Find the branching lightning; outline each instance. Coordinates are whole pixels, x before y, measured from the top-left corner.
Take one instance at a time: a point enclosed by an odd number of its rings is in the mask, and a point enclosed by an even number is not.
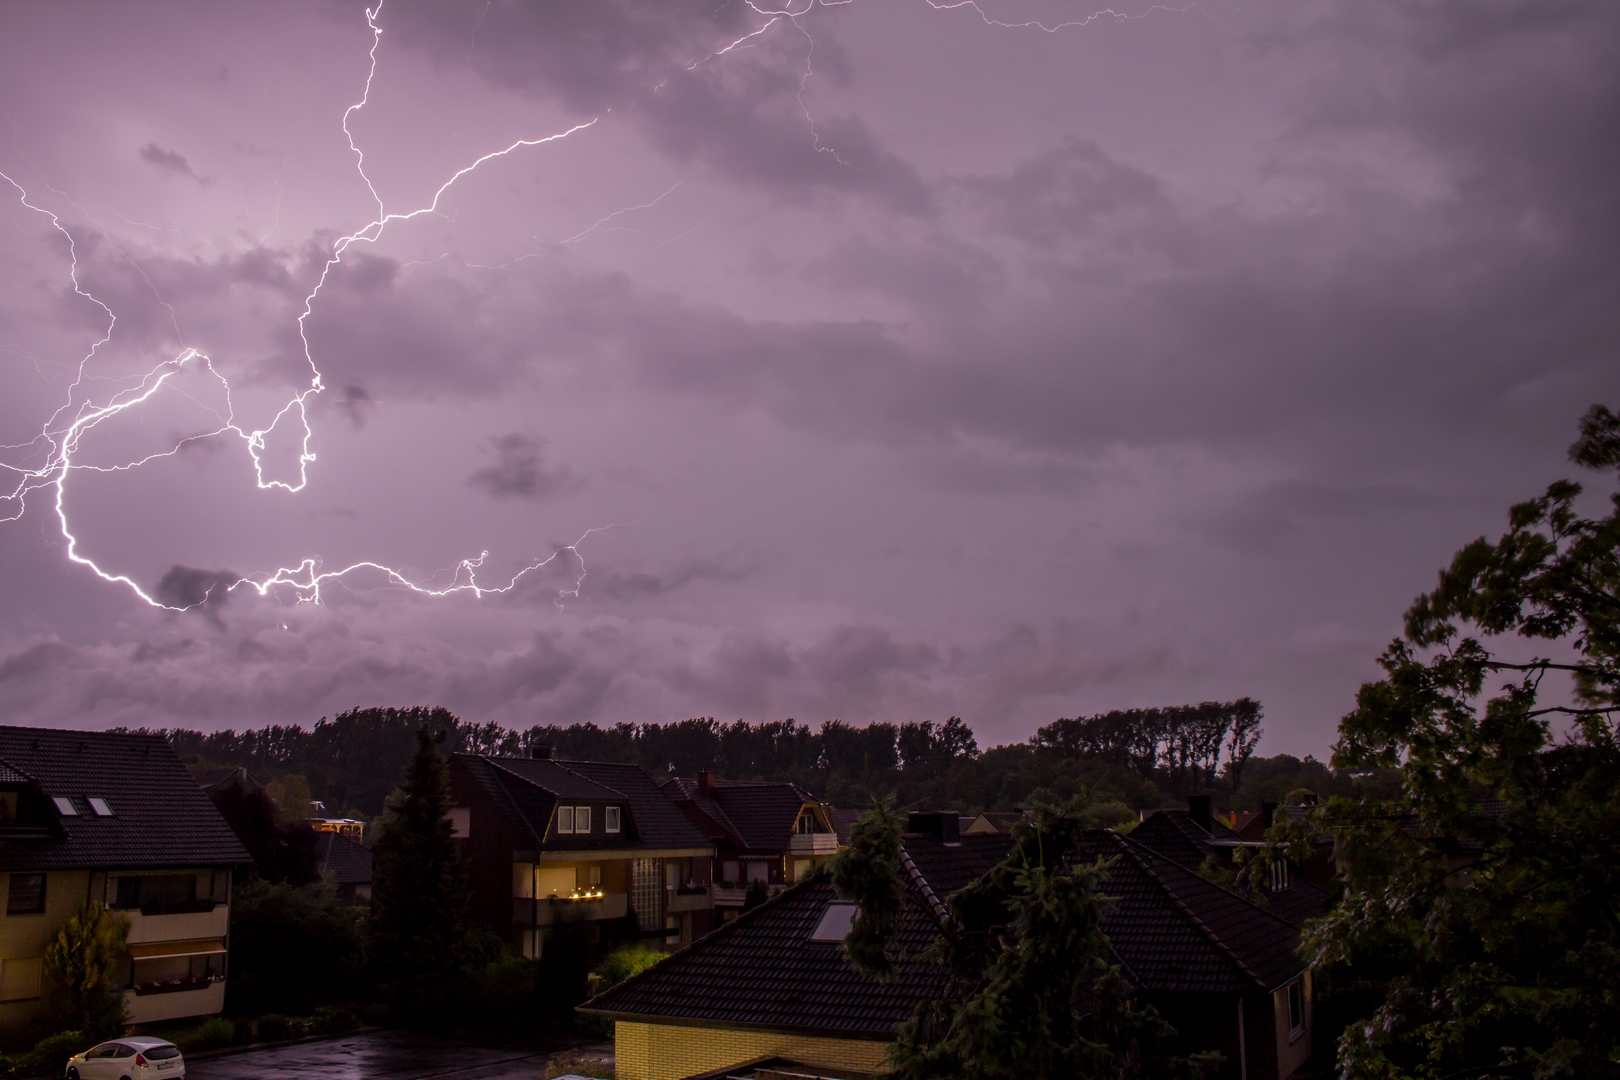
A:
[[[28,443],[0,447],[33,455],[38,463],[23,465],[0,461],[0,471],[15,478],[9,492],[0,492],[0,524],[22,518],[30,495],[49,488],[68,559],[110,583],[121,584],[150,606],[177,612],[188,608],[165,603],[127,575],[106,569],[82,552],[66,508],[68,481],[77,472],[125,472],[181,452],[188,444],[228,436],[241,440],[253,462],[256,488],[296,493],[307,487],[310,465],[316,461],[307,402],[324,388],[307,333],[307,324],[329,276],[352,245],[377,243],[391,224],[438,213],[441,200],[458,181],[492,160],[563,140],[598,124],[601,115],[545,137],[517,140],[458,169],[436,189],[427,205],[407,212],[390,212],[365,168],[365,153],[350,128],[350,120],[367,106],[375,77],[383,31],[377,20],[384,4],[380,1],[364,12],[372,37],[368,69],[361,97],[343,111],[340,128],[355,159],[357,172],[375,204],[375,217],[357,230],[335,240],[296,321],[309,379],[262,428],[251,428],[237,421],[229,382],[206,354],[189,346],[97,405],[88,398],[90,383],[127,382],[91,372],[101,350],[111,341],[118,319],[111,307],[82,286],[75,237],[56,212],[36,203],[18,180],[0,170],[25,208],[46,218],[66,243],[72,292],[101,309],[106,319],[104,331],[79,361],[65,399]],[[226,406],[215,429],[181,439],[173,448],[118,465],[93,465],[76,460],[82,438],[103,423],[149,401],[187,369],[199,370],[218,383]],[[524,567],[500,585],[485,585],[477,578],[490,553],[457,562],[446,586],[415,581],[398,569],[368,559],[329,571],[316,556],[271,573],[240,578],[225,589],[252,588],[261,597],[286,589],[300,602],[320,603],[323,587],[360,570],[381,574],[393,585],[431,598],[466,592],[474,597],[511,592],[523,578],[567,554],[580,562],[574,587],[557,595],[579,597],[586,572],[578,547],[601,528],[591,528],[577,540]],[[752,47],[784,21],[803,33],[809,43],[797,94],[817,150],[839,159],[835,149],[822,146],[803,94],[813,74],[811,63],[815,42],[802,22],[815,8],[844,6],[854,0],[802,0],[779,7],[753,0],[744,0],[763,23],[686,66],[689,70],[735,51]],[[1051,33],[1100,21],[1140,18],[1153,11],[1187,11],[1156,5],[1140,16],[1103,9],[1081,18],[1048,24],[1037,20],[1009,22],[992,18],[976,0],[923,0],[933,11],[974,10],[986,25]],[[295,480],[267,477],[263,458],[270,435],[285,422],[297,424],[298,460]],[[649,202],[615,211],[560,243],[571,244],[605,227],[622,215],[654,206],[679,188],[679,183]],[[277,218],[269,232],[279,227],[281,184],[277,174]]]

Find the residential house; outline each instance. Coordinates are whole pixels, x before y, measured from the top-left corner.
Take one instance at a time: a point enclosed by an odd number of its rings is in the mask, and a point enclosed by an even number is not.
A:
[[[340,899],[353,904],[369,904],[371,899],[373,856],[371,849],[343,834],[333,830],[316,833],[315,850],[317,865],[324,877],[329,877]]]
[[[529,759],[457,754],[450,759],[453,828],[462,841],[472,892],[471,913],[500,932],[527,957],[540,957],[545,941],[564,925],[581,926],[594,951],[606,951],[627,940],[642,938],[683,945],[706,931],[713,907],[711,870],[715,846],[639,765],[552,760],[549,748],[539,747]]]
[[[167,741],[160,736],[0,727],[0,877],[5,878],[5,916],[0,921],[0,1032],[18,1038],[37,1034],[46,987],[41,964],[47,946],[71,915],[88,901],[99,901],[129,919],[128,947],[116,973],[130,1023],[141,1023],[219,1013],[224,1003],[232,872],[251,858]]]
[[[763,882],[773,891],[804,878],[842,849],[831,808],[797,785],[787,782],[746,782],[718,780],[709,772],[699,772],[695,778],[672,778],[663,788],[715,847],[714,904],[720,920],[735,918],[742,908],[749,882]]]
[[[851,968],[839,948],[857,909],[837,898],[826,875],[813,875],[677,954],[587,1002],[580,1011],[614,1021],[618,1075],[624,1080],[652,1080],[793,1073],[844,1077],[881,1071],[896,1028],[924,1000],[943,992],[947,972],[922,958],[925,948],[951,920],[943,899],[1005,859],[1012,840],[1004,833],[964,833],[956,814],[913,814],[901,847],[909,898],[899,931],[899,962],[893,978],[883,982]],[[1220,1075],[1235,1080],[1279,1080],[1292,1074],[1309,1054],[1312,1004],[1309,972],[1294,955],[1298,930],[1243,898],[1110,831],[1087,832],[1073,857],[1089,862],[1100,856],[1112,860],[1105,892],[1117,900],[1103,924],[1112,942],[1112,957],[1141,995],[1180,1026],[1183,1050],[1219,1049],[1227,1056]]]
[[[1240,835],[1213,813],[1211,797],[1204,795],[1190,796],[1188,810],[1168,809],[1154,811],[1130,832],[1130,839],[1193,871],[1207,867],[1221,874],[1235,874],[1238,853],[1243,850],[1263,847],[1265,829],[1256,825],[1265,812],[1249,823],[1247,832]],[[1324,884],[1318,884],[1305,866],[1286,860],[1274,865],[1264,880],[1238,889],[1273,913],[1296,926],[1325,912],[1329,897]],[[1274,813],[1276,804],[1267,804]]]
[[[1010,833],[1013,826],[1028,816],[1021,810],[1011,812],[984,812],[975,816],[961,828],[962,833],[969,835],[1004,833]]]

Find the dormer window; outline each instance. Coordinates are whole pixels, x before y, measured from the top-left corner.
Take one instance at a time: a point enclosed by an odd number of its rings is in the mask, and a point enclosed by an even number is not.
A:
[[[1276,859],[1270,865],[1270,891],[1275,892],[1283,891],[1289,887],[1289,868],[1286,860]]]
[[[60,815],[66,817],[79,816],[79,812],[70,798],[57,796],[59,797],[52,797],[52,802]]]
[[[610,834],[618,834],[622,832],[621,815],[621,808],[616,806],[605,807],[605,831]]]
[[[573,834],[575,830],[574,825],[574,808],[570,806],[561,806],[557,808],[556,821],[556,833],[561,834]]]
[[[574,827],[576,834],[589,834],[591,830],[591,808],[587,806],[575,807]]]
[[[110,817],[114,816],[113,811],[105,799],[97,797],[89,797],[87,801],[93,814],[98,817]]]

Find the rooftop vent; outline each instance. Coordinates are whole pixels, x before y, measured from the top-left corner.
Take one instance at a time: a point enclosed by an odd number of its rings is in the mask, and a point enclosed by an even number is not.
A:
[[[698,792],[705,794],[711,794],[714,790],[714,774],[710,771],[699,771],[696,776]]]

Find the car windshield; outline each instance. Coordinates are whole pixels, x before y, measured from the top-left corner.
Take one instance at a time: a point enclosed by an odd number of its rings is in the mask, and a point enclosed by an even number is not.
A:
[[[180,1056],[180,1050],[172,1045],[160,1045],[144,1049],[140,1052],[149,1060],[164,1060]]]

